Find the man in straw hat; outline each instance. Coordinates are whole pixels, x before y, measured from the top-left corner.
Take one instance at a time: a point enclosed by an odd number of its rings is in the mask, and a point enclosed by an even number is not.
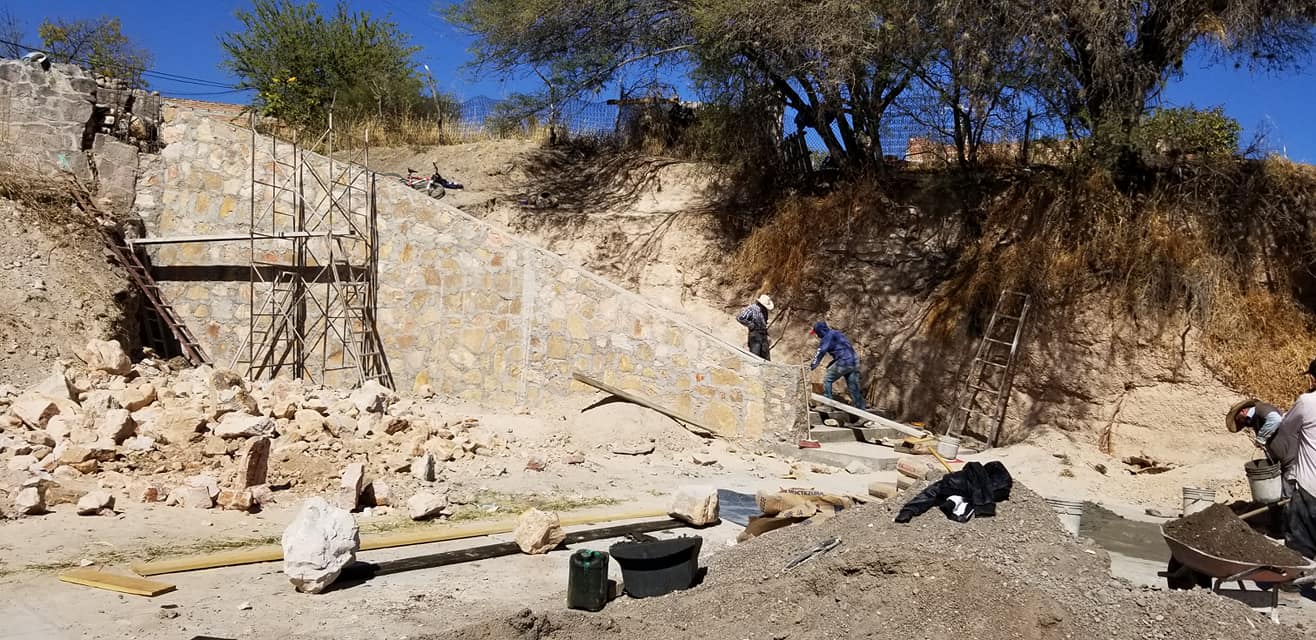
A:
[[[748,329],[748,348],[750,352],[765,360],[770,360],[770,344],[767,319],[768,313],[774,309],[773,301],[766,293],[758,297],[756,301],[745,307],[736,317],[737,321]]]
[[[1294,429],[1286,430],[1281,437],[1279,428],[1282,423],[1283,414],[1278,408],[1250,397],[1233,405],[1225,417],[1226,428],[1232,433],[1245,433],[1251,436],[1253,444],[1261,450],[1269,461],[1280,463],[1283,473],[1283,497],[1291,497],[1295,476],[1294,464],[1296,460],[1298,449],[1298,431]]]

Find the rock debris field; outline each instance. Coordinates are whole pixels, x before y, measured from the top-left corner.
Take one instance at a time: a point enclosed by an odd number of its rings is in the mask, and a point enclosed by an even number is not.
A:
[[[470,496],[449,496],[450,479],[476,480],[506,473],[509,464],[539,470],[550,464],[587,466],[582,450],[565,447],[543,453],[523,445],[530,462],[511,460],[510,431],[497,433],[477,418],[455,414],[424,390],[414,398],[402,398],[373,382],[352,391],[307,386],[289,379],[251,383],[230,372],[207,367],[174,369],[168,362],[149,358],[133,365],[117,342],[91,341],[79,356],[84,364],[56,367],[47,378],[27,389],[0,388],[0,511],[6,518],[38,516],[62,504],[76,504],[77,513],[90,516],[114,514],[116,501],[159,503],[180,508],[255,511],[275,500],[291,505],[304,495],[324,495],[337,507],[352,510],[369,508],[379,515],[402,508],[415,520],[447,517]]]

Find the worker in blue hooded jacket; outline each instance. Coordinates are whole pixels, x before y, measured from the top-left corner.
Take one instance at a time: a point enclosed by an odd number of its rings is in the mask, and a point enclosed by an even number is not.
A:
[[[831,355],[833,359],[826,368],[823,383],[825,397],[832,400],[832,386],[836,380],[844,378],[855,407],[861,410],[866,410],[865,402],[861,391],[859,365],[856,352],[847,337],[839,331],[831,328],[823,321],[815,323],[810,333],[817,336],[820,340],[819,348],[810,366],[811,371],[817,368],[824,355]]]

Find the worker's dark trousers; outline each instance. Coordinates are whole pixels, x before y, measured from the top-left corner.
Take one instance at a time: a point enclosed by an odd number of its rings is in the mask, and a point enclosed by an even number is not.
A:
[[[748,348],[751,353],[758,356],[766,361],[770,361],[770,341],[767,333],[750,332],[748,339]]]
[[[1285,545],[1309,559],[1316,558],[1316,499],[1298,484],[1295,489],[1286,510]]]
[[[834,363],[826,369],[823,380],[824,394],[828,399],[832,399],[832,385],[840,378],[845,378],[854,407],[863,410],[867,410],[860,386],[860,376],[858,364],[843,366]]]

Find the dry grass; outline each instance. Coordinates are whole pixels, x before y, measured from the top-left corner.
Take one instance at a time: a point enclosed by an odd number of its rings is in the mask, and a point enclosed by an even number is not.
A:
[[[828,238],[849,237],[857,226],[873,217],[887,200],[874,182],[864,181],[848,188],[835,191],[821,198],[801,197],[786,199],[765,225],[754,230],[740,246],[733,258],[732,269],[740,280],[759,284],[758,289],[771,291],[783,298],[793,298],[803,293],[816,283],[823,265],[821,250]]]
[[[1185,325],[1202,330],[1209,365],[1232,387],[1278,404],[1287,404],[1301,388],[1295,375],[1316,353],[1316,316],[1309,292],[1316,292],[1309,213],[1316,209],[1316,168],[1273,158],[1262,161],[1233,160],[1211,164],[1183,165],[1152,176],[1137,189],[1119,188],[1110,175],[1050,172],[1005,177],[976,204],[961,211],[963,233],[956,264],[934,293],[922,331],[943,339],[963,330],[966,319],[991,308],[1001,290],[1012,289],[1031,293],[1046,331],[1063,333],[1080,312],[1104,311],[1112,318],[1128,319],[1143,332],[1182,334]],[[791,296],[819,284],[824,259],[819,250],[824,236],[847,236],[862,225],[875,238],[899,228],[898,209],[888,203],[905,197],[889,197],[868,180],[820,199],[796,198],[784,202],[770,221],[746,239],[732,262],[738,276]]]
[[[508,139],[525,140],[542,142],[549,139],[548,127],[535,126],[527,130],[500,132],[488,127],[475,129],[450,120],[441,124],[437,120],[410,115],[392,117],[370,117],[339,120],[335,122],[335,150],[360,149],[368,142],[370,147],[424,147]],[[268,120],[262,120],[258,126],[261,133],[272,135],[284,140],[296,140],[309,144],[319,139],[325,128],[321,127],[300,131],[292,127]],[[324,152],[322,145],[313,145],[316,152]]]
[[[1205,340],[1212,358],[1212,366],[1230,386],[1279,406],[1287,407],[1298,394],[1305,391],[1305,378],[1299,375],[1316,355],[1316,320],[1310,312],[1298,306],[1291,298],[1259,289],[1243,292],[1232,291],[1222,297],[1229,302],[1215,305],[1206,331]]]

